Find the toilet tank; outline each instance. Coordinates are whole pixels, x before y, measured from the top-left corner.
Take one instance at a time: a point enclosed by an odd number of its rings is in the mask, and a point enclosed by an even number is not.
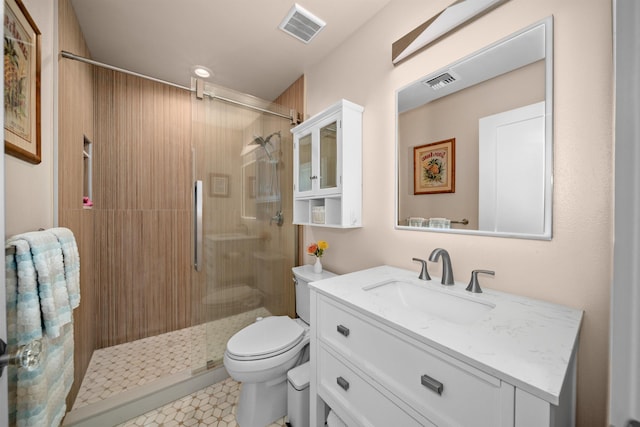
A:
[[[292,269],[295,284],[296,306],[296,313],[305,323],[310,324],[310,295],[308,283],[325,279],[336,276],[337,275],[326,270],[318,274],[313,272],[313,265],[303,265]]]

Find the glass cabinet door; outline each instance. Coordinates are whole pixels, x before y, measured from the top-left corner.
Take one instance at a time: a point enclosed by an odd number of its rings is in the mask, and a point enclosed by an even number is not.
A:
[[[298,175],[297,180],[298,188],[298,192],[304,192],[312,190],[312,135],[308,134],[301,137],[298,142]]]
[[[321,128],[319,138],[319,149],[320,153],[319,162],[319,175],[320,189],[337,188],[337,122],[334,121]]]

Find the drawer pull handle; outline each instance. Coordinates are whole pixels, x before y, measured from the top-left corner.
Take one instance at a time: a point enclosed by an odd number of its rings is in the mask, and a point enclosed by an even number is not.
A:
[[[337,380],[337,384],[346,391],[349,389],[349,382],[342,377],[338,377]]]
[[[443,384],[435,379],[427,375],[423,375],[421,378],[421,384],[426,387],[435,392],[441,395],[443,390]]]
[[[348,336],[350,332],[348,328],[342,325],[338,325],[337,328],[337,330],[338,332],[346,337],[348,337]]]

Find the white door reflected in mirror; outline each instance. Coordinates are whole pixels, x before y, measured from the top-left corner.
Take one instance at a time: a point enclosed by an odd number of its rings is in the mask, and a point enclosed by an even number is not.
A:
[[[479,124],[479,230],[484,231],[515,233],[540,234],[544,233],[544,195],[545,191],[544,170],[544,103],[541,102],[480,119]]]

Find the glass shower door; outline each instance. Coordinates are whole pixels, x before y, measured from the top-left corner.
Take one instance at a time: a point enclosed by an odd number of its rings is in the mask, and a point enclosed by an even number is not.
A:
[[[193,194],[201,206],[199,240],[194,240],[194,249],[200,249],[199,269],[192,270],[192,324],[194,328],[192,347],[192,365],[194,371],[220,366],[227,341],[232,335],[258,318],[272,315],[295,314],[293,289],[290,273],[294,263],[296,241],[295,228],[292,224],[292,137],[290,131],[290,122],[279,106],[213,86],[205,86],[203,99],[192,96],[193,123],[192,135],[194,182],[201,182],[200,195]],[[249,105],[245,106],[217,99],[215,95]]]

